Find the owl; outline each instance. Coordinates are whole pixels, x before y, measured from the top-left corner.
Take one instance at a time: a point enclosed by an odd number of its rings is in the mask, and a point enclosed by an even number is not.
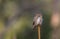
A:
[[[36,14],[33,20],[33,30],[36,26],[37,28],[37,25],[42,25],[43,19],[42,18],[42,14]]]

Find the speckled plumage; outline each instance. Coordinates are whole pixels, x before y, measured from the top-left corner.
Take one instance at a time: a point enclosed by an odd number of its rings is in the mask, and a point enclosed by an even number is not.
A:
[[[33,27],[34,29],[37,25],[41,25],[43,20],[42,18],[42,14],[36,14],[33,20]]]

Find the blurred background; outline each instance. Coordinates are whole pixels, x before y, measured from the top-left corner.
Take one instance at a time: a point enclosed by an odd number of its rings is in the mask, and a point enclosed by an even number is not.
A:
[[[38,39],[37,36],[38,38],[37,33],[37,29],[34,30],[32,29],[33,25],[32,26],[33,22],[33,19],[35,14],[40,13],[44,14],[43,15],[43,22],[41,28],[41,39],[60,39],[60,28],[59,21],[60,23],[59,19],[60,21],[59,17],[60,18],[59,14],[60,16],[60,0],[0,0],[0,39]]]

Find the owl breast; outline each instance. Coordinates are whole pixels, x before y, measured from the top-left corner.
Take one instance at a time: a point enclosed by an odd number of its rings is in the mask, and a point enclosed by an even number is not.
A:
[[[37,25],[40,24],[41,20],[41,18],[39,16],[37,19]]]

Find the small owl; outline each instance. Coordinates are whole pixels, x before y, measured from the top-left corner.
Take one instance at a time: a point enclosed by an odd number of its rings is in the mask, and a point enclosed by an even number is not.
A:
[[[36,26],[37,28],[37,25],[41,25],[43,20],[42,18],[42,14],[36,14],[33,20],[33,30]]]

